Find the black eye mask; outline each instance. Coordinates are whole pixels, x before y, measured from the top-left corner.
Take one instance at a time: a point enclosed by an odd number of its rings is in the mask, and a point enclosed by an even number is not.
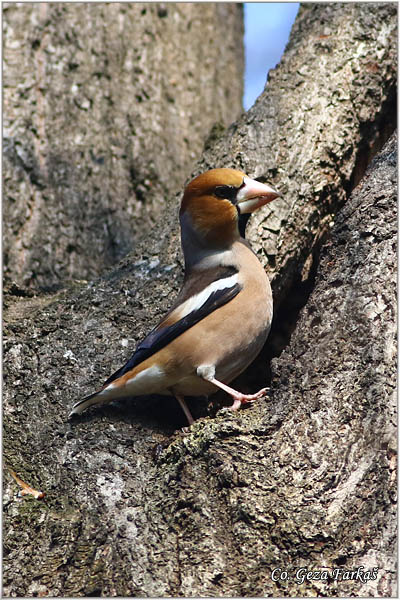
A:
[[[215,196],[222,199],[227,199],[233,203],[234,205],[236,202],[236,198],[238,190],[238,188],[233,186],[225,185],[221,185],[223,186],[219,186],[215,187],[214,192]]]

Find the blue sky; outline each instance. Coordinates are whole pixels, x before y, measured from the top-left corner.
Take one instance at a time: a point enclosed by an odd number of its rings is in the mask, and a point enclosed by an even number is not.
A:
[[[299,8],[299,3],[290,2],[278,3],[264,3],[252,2],[244,4],[245,34],[245,53],[246,57],[245,78],[244,106],[245,110],[249,108],[264,89],[268,72],[272,68],[279,62],[289,38],[290,31]]]

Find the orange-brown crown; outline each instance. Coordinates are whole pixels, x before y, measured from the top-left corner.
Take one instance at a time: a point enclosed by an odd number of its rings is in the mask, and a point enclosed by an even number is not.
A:
[[[180,215],[189,214],[192,226],[205,241],[212,246],[223,246],[231,242],[238,237],[238,212],[235,205],[229,198],[229,187],[232,191],[232,195],[236,195],[237,190],[242,186],[245,174],[239,171],[227,168],[211,169],[195,178],[186,186],[180,209]],[[225,188],[227,192],[225,199],[224,195]]]

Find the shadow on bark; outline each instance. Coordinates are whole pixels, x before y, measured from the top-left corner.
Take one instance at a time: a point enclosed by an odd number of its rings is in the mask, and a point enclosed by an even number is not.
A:
[[[184,421],[172,399],[148,398],[122,402],[91,412],[73,423],[65,419],[74,400],[89,392],[125,361],[132,349],[165,312],[183,280],[177,223],[178,196],[168,198],[165,214],[154,225],[151,236],[141,238],[134,253],[102,277],[87,284],[78,281],[56,295],[31,296],[17,285],[5,299],[4,373],[4,460],[24,481],[47,494],[44,500],[16,499],[17,485],[7,473],[4,478],[4,590],[9,596],[312,596],[392,596],[396,594],[395,543],[396,444],[395,439],[395,375],[396,139],[392,137],[349,197],[365,147],[373,153],[395,127],[391,105],[396,85],[396,6],[392,4],[312,4],[302,6],[283,58],[255,105],[224,133],[214,131],[194,172],[215,166],[234,166],[275,185],[285,195],[249,221],[247,236],[271,275],[279,322],[267,348],[243,380],[243,389],[268,379],[267,359],[274,355],[270,398],[235,414],[223,412],[197,420],[187,436],[175,430]],[[301,581],[297,569],[328,575]],[[287,570],[288,578],[271,577],[274,569]],[[214,413],[206,404],[197,404],[199,414]],[[365,576],[349,576],[361,565]]]

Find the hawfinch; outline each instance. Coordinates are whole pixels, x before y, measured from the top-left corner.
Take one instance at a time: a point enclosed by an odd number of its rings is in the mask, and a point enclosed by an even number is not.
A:
[[[232,411],[263,396],[265,389],[250,395],[245,395],[228,386],[258,355],[267,339],[271,324],[273,309],[271,286],[263,267],[245,239],[240,234],[244,219],[252,212],[281,195],[267,185],[251,179],[241,172],[227,168],[210,170],[194,178],[185,189],[180,209],[181,240],[185,263],[185,276],[183,286],[175,302],[163,319],[138,346],[128,362],[108,378],[100,390],[84,398],[74,405],[71,414],[79,414],[91,405],[107,403],[116,398],[156,394],[173,395],[179,402],[190,424],[193,419],[184,400],[185,396],[209,396],[220,388],[233,397]]]

